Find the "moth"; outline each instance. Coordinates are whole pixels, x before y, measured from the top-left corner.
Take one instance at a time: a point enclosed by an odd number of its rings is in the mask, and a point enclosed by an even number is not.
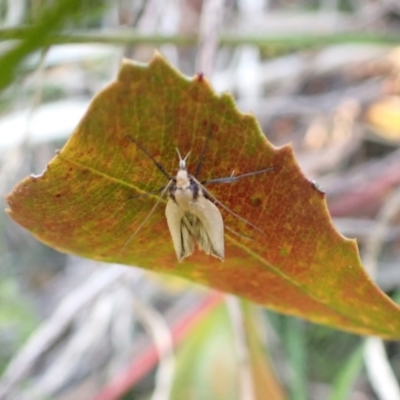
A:
[[[261,232],[257,227],[231,210],[218,200],[205,188],[204,184],[217,183],[231,183],[246,177],[271,171],[275,167],[270,167],[265,169],[236,176],[232,175],[228,177],[213,179],[201,182],[197,178],[200,172],[202,164],[202,157],[198,163],[195,175],[188,174],[186,161],[189,156],[190,151],[183,159],[178,149],[176,149],[179,159],[179,167],[175,176],[169,175],[163,166],[136,140],[131,136],[127,137],[152,160],[156,167],[168,178],[169,182],[162,190],[159,198],[147,216],[125,244],[121,252],[136,235],[153,213],[163,197],[167,194],[168,198],[165,213],[168,226],[177,258],[179,262],[193,253],[196,242],[200,249],[207,254],[218,258],[223,261],[225,257],[224,246],[224,223],[219,209],[216,204],[255,229]],[[206,148],[207,140],[202,152],[203,157]]]

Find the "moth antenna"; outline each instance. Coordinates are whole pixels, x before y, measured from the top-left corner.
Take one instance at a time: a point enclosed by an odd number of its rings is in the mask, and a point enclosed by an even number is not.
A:
[[[121,249],[118,255],[122,255],[123,252],[128,245],[139,232],[144,225],[149,219],[152,215],[161,201],[164,195],[172,184],[171,180],[165,187],[154,205],[146,217],[134,232],[125,243],[123,247]]]
[[[235,235],[236,235],[242,238],[253,241],[254,239],[248,236],[244,235],[241,234],[237,232],[233,229],[226,225],[225,224],[225,229],[228,230]]]
[[[243,222],[247,224],[253,228],[254,229],[263,234],[266,234],[263,231],[249,221],[237,214],[231,210],[221,202],[206,189],[196,178],[192,177],[195,182],[203,189],[207,196],[211,198],[214,202],[218,204],[225,210]]]
[[[132,141],[132,142],[136,144],[138,148],[142,150],[153,162],[160,171],[170,180],[172,179],[172,178],[165,169],[161,163],[157,162],[151,154],[131,136],[129,135],[126,136]]]
[[[153,195],[162,192],[163,189],[164,191],[165,186],[164,186],[160,188],[159,189],[143,193],[135,195],[129,196],[129,199],[132,199],[140,197]]]
[[[251,172],[236,176],[234,176],[234,170],[230,176],[226,177],[212,179],[201,182],[204,186],[205,184],[222,183],[232,183],[237,181],[243,178],[268,172],[270,172],[276,169],[276,168],[277,167],[273,166],[262,170],[256,171]]]
[[[189,155],[190,155],[190,150],[185,157],[185,158],[182,159],[182,157],[180,153],[178,148],[176,148],[177,153],[179,157],[179,169],[187,170],[186,169],[186,161]]]
[[[208,146],[208,143],[212,135],[213,131],[213,129],[211,129],[208,134],[205,142],[201,153],[200,156],[199,161],[197,165],[196,170],[194,177],[198,177],[201,171],[202,166],[205,152]]]

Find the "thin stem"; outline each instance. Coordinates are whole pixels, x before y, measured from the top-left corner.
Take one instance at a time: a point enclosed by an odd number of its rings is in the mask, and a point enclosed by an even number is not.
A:
[[[258,47],[275,46],[280,46],[293,48],[317,45],[348,43],[398,44],[400,41],[400,35],[375,33],[349,32],[343,33],[315,34],[279,35],[243,35],[221,34],[220,39],[220,45],[240,46],[241,45],[250,45]],[[134,30],[125,29],[124,31],[114,29],[101,31],[93,30],[86,30],[70,32],[55,32],[42,40],[41,44],[43,47],[55,44],[76,43],[130,44],[152,44],[156,45],[171,44],[186,46],[195,45],[199,38],[195,35],[145,35],[139,34]],[[0,40],[26,39],[30,35],[34,28],[30,25],[25,27],[0,29]]]
[[[197,70],[205,74],[206,76],[211,77],[217,49],[219,42],[219,37],[222,26],[224,11],[225,0],[203,0],[202,11],[200,20],[199,35],[199,45],[196,64]]]

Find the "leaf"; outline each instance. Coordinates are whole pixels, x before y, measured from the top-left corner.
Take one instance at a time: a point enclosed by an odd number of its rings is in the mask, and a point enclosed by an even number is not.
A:
[[[124,60],[117,79],[95,97],[86,114],[65,146],[49,164],[42,175],[28,177],[18,184],[8,197],[9,213],[14,220],[32,232],[38,239],[59,250],[103,261],[137,265],[152,270],[178,275],[219,290],[233,293],[278,311],[357,333],[377,335],[388,338],[400,338],[400,309],[374,285],[361,266],[356,242],[345,238],[335,231],[327,211],[324,194],[303,176],[295,160],[290,145],[276,150],[265,138],[253,116],[238,112],[229,94],[216,95],[201,74],[188,80],[171,67],[160,54],[156,53],[149,65]],[[194,172],[206,140],[211,135],[204,157],[200,180],[241,174],[275,166],[272,172],[248,177],[236,183],[208,185],[208,189],[225,205],[260,229],[261,233],[221,209],[227,231],[225,235],[226,261],[222,262],[199,251],[181,263],[177,262],[164,214],[164,199],[136,236],[121,253],[125,243],[151,210],[158,198],[156,194],[142,195],[166,186],[167,181],[149,158],[126,135],[131,135],[173,175],[178,165],[175,147],[184,154],[191,151],[188,161],[189,172]]]

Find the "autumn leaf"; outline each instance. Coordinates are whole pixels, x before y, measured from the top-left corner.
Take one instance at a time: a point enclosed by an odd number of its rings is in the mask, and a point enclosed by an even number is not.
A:
[[[356,243],[343,237],[334,229],[327,210],[324,194],[303,176],[295,160],[291,147],[275,148],[267,141],[253,116],[238,111],[231,96],[227,94],[216,95],[201,74],[188,79],[172,68],[157,52],[148,65],[124,60],[117,79],[94,98],[86,114],[65,146],[50,162],[42,175],[28,177],[18,184],[8,197],[9,215],[43,242],[61,251],[99,260],[140,266],[151,270],[178,275],[219,290],[233,293],[280,312],[300,316],[309,320],[361,334],[373,334],[388,338],[400,338],[400,309],[374,285],[361,266]],[[157,169],[152,160],[129,139],[130,134],[172,175],[176,173],[178,162],[175,147],[185,154],[191,151],[188,161],[189,172],[195,172],[206,142],[199,181],[256,171],[273,166],[273,171],[242,179],[235,183],[208,184],[207,189],[228,208],[250,222],[249,224],[220,208],[225,224],[225,262],[198,251],[178,264],[165,218],[165,199],[161,200],[155,211],[128,245],[124,246],[158,200],[161,188],[168,183],[167,178]]]

